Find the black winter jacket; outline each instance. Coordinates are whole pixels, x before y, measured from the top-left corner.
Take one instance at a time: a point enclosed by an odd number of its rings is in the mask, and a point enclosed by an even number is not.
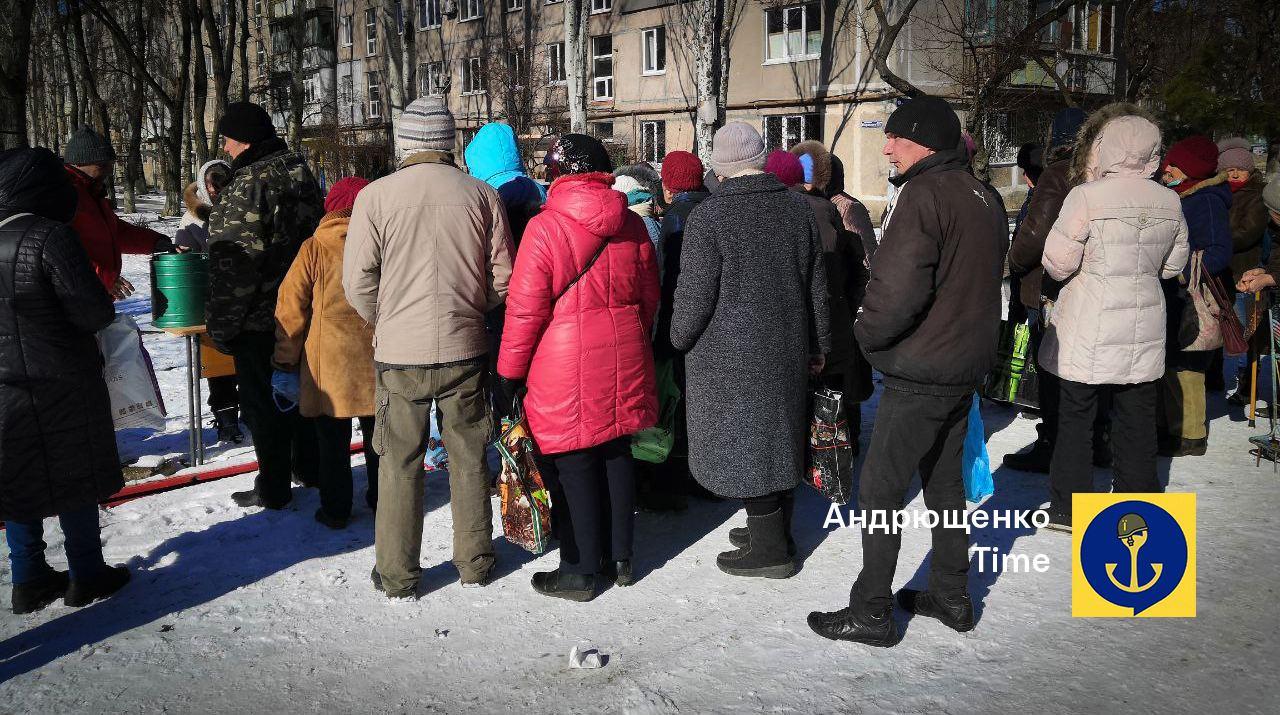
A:
[[[1072,187],[1069,176],[1073,155],[1068,155],[1046,166],[1033,191],[1023,219],[1019,224],[1009,249],[1008,260],[1011,276],[1020,280],[1020,300],[1026,308],[1041,309],[1041,295],[1055,300],[1061,286],[1051,279],[1046,279],[1041,262],[1047,237],[1059,214],[1066,197]]]
[[[678,351],[672,347],[670,341],[670,330],[674,296],[680,272],[680,263],[685,227],[693,210],[709,197],[711,193],[694,191],[678,193],[662,217],[659,243],[663,248],[662,256],[663,260],[660,304],[656,322],[655,355],[660,358],[678,357]],[[683,378],[683,368],[677,371]]]
[[[900,188],[878,249],[871,263],[871,276],[854,334],[871,364],[885,375],[885,386],[927,394],[960,395],[973,390],[995,363],[1001,310],[1002,263],[1009,236],[1004,206],[994,194],[966,170],[966,158],[957,152],[938,152],[918,162],[902,175],[891,179]]]
[[[30,522],[98,502],[123,487],[101,354],[94,334],[114,319],[114,308],[69,221],[73,218],[78,198],[58,158],[46,149],[17,149],[0,153],[0,221],[11,219],[0,228],[0,519]]]

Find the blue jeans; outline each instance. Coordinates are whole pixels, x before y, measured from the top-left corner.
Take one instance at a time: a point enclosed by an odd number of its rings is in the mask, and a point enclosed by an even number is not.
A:
[[[64,513],[58,516],[64,535],[64,546],[72,579],[81,580],[96,577],[105,567],[101,547],[97,504]],[[18,585],[46,575],[52,571],[45,558],[44,552],[47,546],[43,539],[43,520],[29,521],[7,521],[5,531],[10,553],[12,572],[12,584]]]

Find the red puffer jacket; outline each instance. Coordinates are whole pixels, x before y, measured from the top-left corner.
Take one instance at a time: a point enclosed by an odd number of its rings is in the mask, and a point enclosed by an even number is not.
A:
[[[532,434],[542,454],[553,454],[586,449],[655,425],[657,418],[657,400],[650,336],[660,294],[656,254],[641,218],[627,209],[625,195],[611,189],[613,176],[602,173],[563,176],[552,184],[543,212],[531,220],[523,236],[510,283],[498,371],[506,379],[527,379],[528,392],[524,404]],[[605,239],[609,243],[589,271],[557,301],[554,297],[579,275]]]
[[[66,165],[65,169],[76,189],[79,199],[75,217],[72,224],[100,280],[110,294],[122,269],[122,254],[148,254],[158,250],[168,250],[171,245],[170,239],[152,230],[121,220],[101,193],[101,185],[73,166]]]

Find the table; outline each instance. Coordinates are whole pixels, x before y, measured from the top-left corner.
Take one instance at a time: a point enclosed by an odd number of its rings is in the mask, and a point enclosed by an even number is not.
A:
[[[207,331],[204,325],[177,328],[162,328],[164,332],[176,337],[183,337],[186,341],[189,431],[189,457],[191,466],[198,466],[204,464],[204,445],[201,421],[203,404],[201,393],[201,374],[200,335]]]

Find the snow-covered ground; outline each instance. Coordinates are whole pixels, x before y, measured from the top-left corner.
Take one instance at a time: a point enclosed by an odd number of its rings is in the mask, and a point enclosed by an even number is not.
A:
[[[541,598],[528,585],[532,572],[555,567],[555,552],[535,558],[497,537],[498,577],[485,589],[463,590],[449,561],[451,542],[447,479],[428,477],[421,600],[393,604],[372,589],[373,519],[361,505],[348,531],[333,532],[312,521],[318,494],[297,488],[292,506],[281,513],[238,509],[227,495],[251,484],[249,475],[136,500],[102,513],[107,560],[131,565],[135,580],[116,597],[80,610],[57,605],[30,616],[6,616],[0,624],[0,712],[613,712],[646,713],[703,712],[1278,712],[1273,676],[1280,659],[1276,600],[1280,569],[1280,537],[1271,525],[1280,506],[1280,477],[1246,453],[1251,429],[1214,394],[1209,455],[1159,463],[1170,490],[1198,494],[1198,616],[1194,619],[1073,619],[1070,615],[1070,538],[1055,532],[1001,529],[975,532],[975,542],[1015,554],[1047,554],[1052,565],[1046,573],[971,573],[971,591],[980,604],[980,622],[971,633],[958,634],[927,618],[908,622],[901,645],[886,650],[820,640],[804,624],[808,611],[841,607],[862,560],[858,532],[822,528],[827,504],[811,490],[801,489],[795,525],[805,564],[797,577],[781,581],[733,578],[715,569],[715,553],[727,548],[727,531],[745,520],[732,504],[695,501],[680,515],[638,515],[635,553],[640,581],[631,588],[611,588],[588,604]],[[164,336],[147,336],[173,416],[164,435],[125,440],[138,454],[184,451],[181,342]],[[1030,509],[1043,504],[1048,478],[998,469],[995,494],[979,510]],[[1034,422],[988,404],[983,408],[993,462],[1031,442]],[[908,529],[894,587],[925,585],[929,534]],[[594,645],[609,657],[601,670],[569,670],[567,653],[578,644]],[[61,566],[61,535],[50,521],[50,560]],[[864,412],[864,446],[875,416],[874,400]],[[7,557],[0,567],[0,583],[9,583]],[[131,277],[145,264],[129,261]],[[147,312],[136,299],[125,307]],[[917,493],[910,508],[924,508]]]

